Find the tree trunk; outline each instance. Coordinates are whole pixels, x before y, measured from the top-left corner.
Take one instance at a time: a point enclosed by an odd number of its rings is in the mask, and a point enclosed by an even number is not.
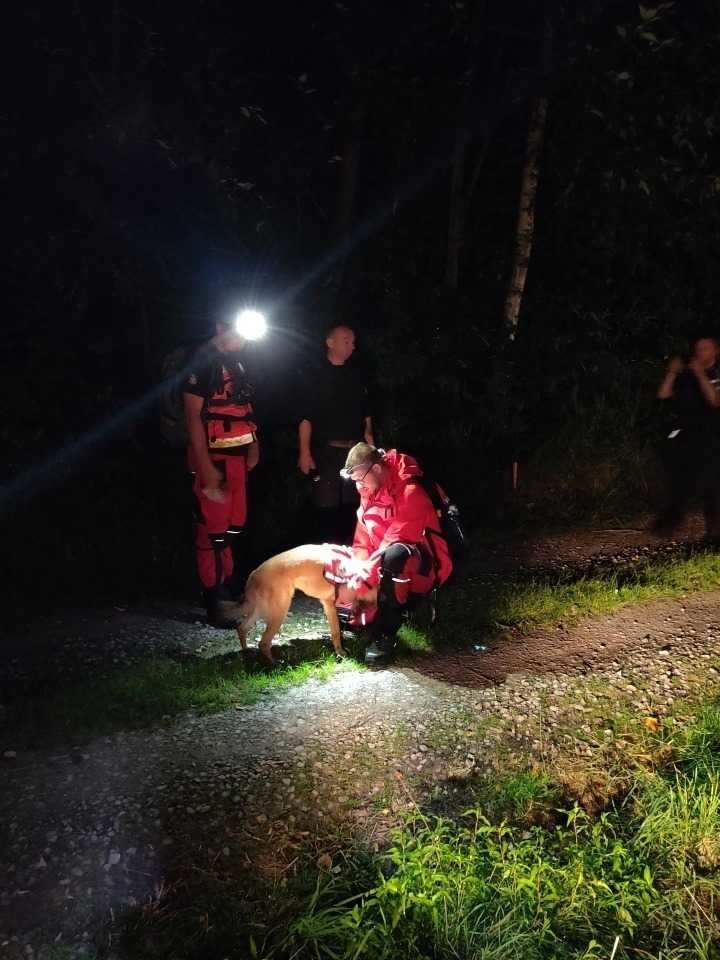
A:
[[[512,274],[504,307],[503,319],[509,340],[514,340],[517,333],[519,315],[531,253],[534,234],[535,204],[539,175],[539,165],[546,120],[548,102],[546,97],[540,97],[534,102],[529,123],[521,184]]]

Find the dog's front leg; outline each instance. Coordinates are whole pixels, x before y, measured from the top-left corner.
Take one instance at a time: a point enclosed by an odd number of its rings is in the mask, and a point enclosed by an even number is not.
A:
[[[331,633],[331,639],[334,651],[339,656],[348,656],[342,645],[342,635],[336,607],[333,599],[320,600],[327,618]]]

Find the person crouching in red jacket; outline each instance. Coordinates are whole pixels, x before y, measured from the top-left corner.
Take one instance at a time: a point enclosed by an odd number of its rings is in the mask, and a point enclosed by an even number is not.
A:
[[[423,473],[415,458],[394,450],[384,451],[362,441],[350,449],[341,475],[354,482],[361,499],[353,544],[355,556],[364,562],[362,578],[370,587],[378,586],[378,612],[372,624],[371,642],[365,653],[365,662],[371,663],[390,659],[395,648],[404,610],[412,596],[424,595],[445,582],[453,570],[446,540],[442,537],[437,513],[427,493],[418,481]]]

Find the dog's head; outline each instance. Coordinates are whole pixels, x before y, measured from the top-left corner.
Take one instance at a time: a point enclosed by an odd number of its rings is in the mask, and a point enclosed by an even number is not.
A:
[[[377,612],[377,589],[364,590],[361,594],[345,586],[339,586],[336,604],[340,618],[348,627],[360,627],[371,623]]]

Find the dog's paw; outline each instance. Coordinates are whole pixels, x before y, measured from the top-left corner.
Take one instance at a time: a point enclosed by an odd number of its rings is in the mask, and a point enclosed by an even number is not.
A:
[[[334,649],[334,654],[337,659],[340,660],[346,659],[350,654],[342,647],[338,649]]]

